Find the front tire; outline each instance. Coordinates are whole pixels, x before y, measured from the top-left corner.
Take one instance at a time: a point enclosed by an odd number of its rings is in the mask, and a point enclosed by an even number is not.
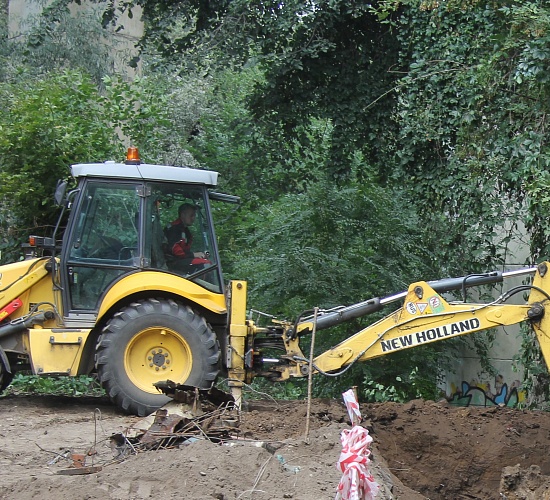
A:
[[[170,398],[162,394],[153,386],[154,382],[169,380],[181,384],[192,385],[205,389],[210,388],[218,373],[219,347],[214,333],[203,318],[187,306],[172,300],[146,299],[129,305],[112,317],[99,338],[96,350],[96,366],[101,383],[112,401],[127,413],[142,416],[148,415],[168,402]]]

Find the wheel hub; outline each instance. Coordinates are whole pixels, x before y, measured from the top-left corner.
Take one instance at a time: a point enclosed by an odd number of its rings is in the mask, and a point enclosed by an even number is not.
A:
[[[153,370],[158,371],[161,369],[166,370],[170,363],[170,359],[169,353],[164,349],[159,348],[151,350],[148,356],[149,367],[155,369]]]

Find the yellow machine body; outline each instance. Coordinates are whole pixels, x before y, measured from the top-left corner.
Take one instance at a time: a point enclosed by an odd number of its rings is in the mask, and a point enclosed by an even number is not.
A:
[[[17,282],[14,286],[5,291],[0,297],[0,310],[18,297],[24,305],[10,315],[11,320],[23,317],[33,307],[52,309],[48,306],[40,306],[41,303],[56,304],[55,316],[40,326],[22,331],[13,347],[21,352],[29,355],[33,373],[41,375],[67,375],[74,376],[83,372],[81,366],[88,363],[82,357],[92,328],[71,329],[64,328],[60,318],[63,312],[61,305],[56,298],[58,294],[47,269],[51,259],[35,259],[1,267],[3,283]],[[130,298],[146,291],[167,295],[191,303],[212,313],[223,317],[226,312],[225,297],[221,294],[212,293],[197,285],[180,277],[156,272],[143,272],[130,275],[115,283],[104,295],[96,321],[99,325],[105,315]]]
[[[5,265],[0,267],[0,311],[14,300],[19,299],[23,302],[23,306],[19,308],[10,314],[11,319],[18,318],[29,312],[30,305],[42,302],[56,303],[56,293],[47,266],[50,261],[48,258],[27,260]]]

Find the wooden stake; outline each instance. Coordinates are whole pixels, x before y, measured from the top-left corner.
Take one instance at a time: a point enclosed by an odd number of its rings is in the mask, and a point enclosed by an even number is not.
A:
[[[310,423],[311,401],[312,386],[313,368],[313,360],[316,329],[318,311],[318,307],[314,307],[314,314],[312,334],[310,351],[309,362],[308,385],[307,407],[306,416],[306,428],[304,437],[306,444],[309,444],[309,431]]]

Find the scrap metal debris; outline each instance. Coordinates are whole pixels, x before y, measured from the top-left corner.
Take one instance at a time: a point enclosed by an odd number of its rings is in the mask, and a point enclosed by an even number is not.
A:
[[[123,461],[129,456],[145,451],[171,448],[189,444],[198,440],[207,440],[217,443],[225,443],[238,438],[240,418],[239,410],[232,396],[213,387],[208,390],[177,384],[168,380],[154,385],[172,399],[169,403],[125,430],[107,438],[113,455],[109,460],[98,460],[97,439],[86,453],[77,453],[67,449],[62,453],[51,452],[56,456],[48,465],[52,465],[63,459],[69,462],[69,466],[57,471],[57,474],[68,475],[80,475],[100,472],[104,466]],[[95,420],[97,434],[97,422],[102,418],[96,409]],[[91,463],[87,463],[88,458]]]
[[[173,400],[153,414],[134,425],[126,434],[119,433],[111,436],[111,445],[119,458],[141,451],[155,449],[164,449],[174,447],[191,442],[198,439],[205,439],[215,442],[220,442],[231,439],[232,434],[238,433],[238,411],[232,396],[214,387],[205,390],[168,381],[160,382],[154,385]]]
[[[96,465],[86,465],[86,458],[91,454],[72,453],[68,452],[64,455],[68,455],[72,462],[69,468],[65,469],[58,470],[56,474],[65,475],[80,475],[91,474],[96,473],[102,470],[102,466]]]
[[[102,470],[102,466],[85,466],[83,467],[76,467],[72,468],[64,469],[57,471],[57,474],[64,475],[83,475],[96,473]]]
[[[218,389],[214,386],[208,389],[201,389],[194,386],[190,386],[182,384],[178,384],[169,380],[168,380],[153,384],[157,389],[174,400],[176,402],[187,403],[198,402],[198,397],[211,403],[216,406],[219,406],[225,404],[229,406],[236,404],[233,396],[225,392]]]

